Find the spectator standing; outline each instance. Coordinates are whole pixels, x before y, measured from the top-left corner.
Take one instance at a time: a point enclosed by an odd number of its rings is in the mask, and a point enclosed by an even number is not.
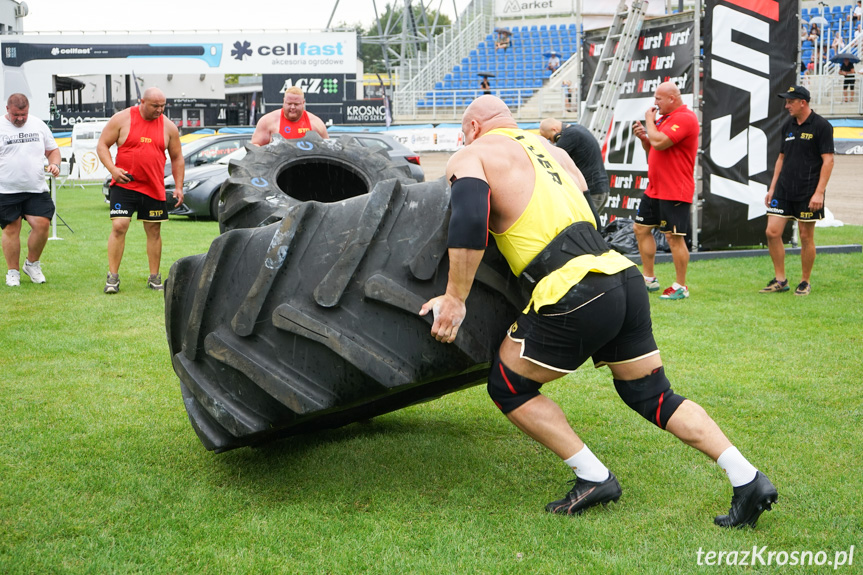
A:
[[[107,122],[97,145],[97,155],[112,176],[109,198],[112,229],[108,242],[108,260],[109,266],[104,293],[114,294],[119,292],[119,269],[125,249],[125,238],[131,223],[132,213],[137,212],[138,220],[142,221],[147,239],[146,244],[149,272],[147,287],[154,290],[164,290],[159,269],[162,249],[161,223],[169,219],[164,185],[165,155],[166,149],[171,160],[172,174],[176,185],[174,193],[178,206],[182,205],[185,167],[177,126],[163,116],[167,98],[159,88],[151,87],[144,91],[139,104],[117,113]],[[116,160],[111,158],[110,147],[117,144]]]
[[[795,291],[796,295],[804,296],[809,295],[811,288],[810,280],[816,254],[814,239],[815,222],[824,218],[824,200],[827,186],[834,164],[833,127],[829,122],[814,112],[809,106],[810,92],[802,86],[793,86],[778,96],[786,100],[785,107],[791,117],[784,124],[781,132],[783,139],[775,166],[774,173],[765,201],[767,208],[767,221],[766,236],[775,274],[761,293],[785,292],[789,290],[785,269],[785,253],[782,236],[788,221],[794,219],[798,224],[801,247],[801,280]]]
[[[2,231],[2,250],[7,264],[6,285],[10,287],[20,287],[20,235],[23,218],[30,226],[27,243],[28,251],[23,269],[33,283],[46,283],[41,267],[40,258],[48,239],[50,222],[56,210],[45,180],[46,171],[55,177],[59,175],[60,151],[49,128],[43,121],[29,114],[29,102],[25,94],[15,93],[8,97],[5,116],[0,121],[0,227]],[[49,163],[47,168],[43,165],[47,157]]]
[[[654,271],[656,245],[651,228],[657,228],[665,235],[672,253],[676,279],[661,295],[661,299],[677,300],[689,297],[686,276],[689,259],[686,237],[690,231],[691,219],[690,211],[695,189],[694,168],[698,145],[698,118],[682,101],[680,90],[674,82],[664,82],[655,90],[655,106],[646,111],[644,125],[637,121],[633,126],[633,132],[641,141],[647,155],[649,183],[640,204],[634,227],[642,262],[644,279],[648,291],[660,290],[660,285]],[[656,119],[657,111],[662,117]]]
[[[839,69],[839,74],[844,77],[843,86],[843,102],[854,102],[855,80],[855,67],[849,58],[844,58]]]

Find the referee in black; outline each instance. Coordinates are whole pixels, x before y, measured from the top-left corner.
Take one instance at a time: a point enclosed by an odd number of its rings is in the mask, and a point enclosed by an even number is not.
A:
[[[785,251],[782,238],[787,222],[792,219],[797,219],[801,246],[801,280],[795,291],[795,295],[808,296],[811,290],[810,278],[816,254],[814,239],[815,221],[823,219],[826,187],[834,165],[834,151],[833,128],[829,122],[811,110],[809,105],[810,93],[804,86],[793,86],[778,96],[785,99],[785,108],[791,116],[781,129],[783,140],[776,163],[773,178],[766,196],[767,216],[766,237],[776,276],[759,292],[764,293],[784,292],[790,290],[785,271]]]
[[[565,124],[554,118],[545,118],[540,124],[540,135],[568,153],[584,176],[595,208],[599,210],[603,208],[607,200],[609,192],[609,178],[604,166],[604,162],[598,142],[590,131],[578,124]]]

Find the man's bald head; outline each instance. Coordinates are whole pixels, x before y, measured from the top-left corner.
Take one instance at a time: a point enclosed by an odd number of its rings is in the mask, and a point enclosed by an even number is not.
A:
[[[157,119],[164,111],[166,104],[166,99],[164,94],[158,87],[150,87],[145,90],[141,97],[139,108],[139,112],[144,119],[149,121]]]
[[[465,144],[467,145],[484,134],[493,129],[502,127],[517,128],[517,124],[513,118],[509,109],[501,99],[491,95],[483,95],[473,101],[465,110],[462,121],[462,130],[465,135]]]
[[[669,81],[660,84],[655,91],[655,105],[658,109],[659,113],[664,115],[672,112],[683,104],[680,90],[676,83]]]
[[[165,99],[165,95],[159,88],[155,87],[150,87],[144,90],[141,100],[155,100],[157,101]]]
[[[542,137],[552,141],[555,135],[561,132],[562,128],[562,122],[554,118],[546,118],[541,121],[539,130]]]

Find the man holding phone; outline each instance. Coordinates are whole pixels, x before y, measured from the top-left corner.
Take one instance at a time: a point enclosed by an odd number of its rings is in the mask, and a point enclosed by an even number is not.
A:
[[[695,191],[694,168],[698,145],[699,126],[697,116],[683,103],[678,86],[672,82],[663,82],[655,91],[655,105],[645,112],[645,124],[636,121],[632,127],[633,134],[640,139],[647,156],[649,183],[640,204],[634,227],[642,263],[642,272],[648,292],[661,289],[654,272],[656,246],[652,231],[656,226],[666,237],[671,251],[677,280],[663,292],[659,299],[677,300],[690,297],[685,281],[689,258],[686,238],[690,229],[690,210]]]
[[[152,86],[144,92],[139,104],[115,114],[104,128],[97,146],[97,154],[112,177],[109,198],[112,229],[108,242],[108,256],[109,268],[104,293],[113,294],[119,291],[119,268],[125,248],[125,238],[134,212],[138,212],[138,220],[142,221],[147,238],[146,246],[150,274],[147,283],[148,289],[164,290],[159,271],[162,246],[160,231],[161,222],[168,220],[168,215],[164,182],[165,150],[171,158],[172,172],[176,185],[174,195],[179,207],[183,202],[184,163],[178,129],[173,122],[164,120],[163,112],[167,101],[161,90]],[[118,145],[116,161],[111,157],[110,146]]]

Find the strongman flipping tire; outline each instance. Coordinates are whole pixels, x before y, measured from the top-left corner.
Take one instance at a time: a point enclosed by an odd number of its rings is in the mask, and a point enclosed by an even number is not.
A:
[[[488,393],[514,425],[560,457],[575,472],[575,487],[561,499],[547,504],[547,512],[573,515],[597,505],[619,500],[622,492],[618,480],[572,430],[559,406],[539,392],[542,385],[576,370],[590,356],[596,366],[609,365],[617,392],[628,406],[653,423],[716,460],[729,476],[734,493],[729,514],[716,517],[715,524],[726,527],[754,526],[760,515],[776,501],[778,493],[767,477],[746,460],[699,405],[674,393],[666,376],[652,332],[648,297],[641,274],[628,259],[609,249],[596,229],[596,219],[584,197],[585,180],[566,152],[519,128],[506,105],[494,96],[480,96],[465,110],[462,123],[466,146],[451,157],[446,174],[452,185],[448,244],[449,274],[446,293],[423,304],[419,315],[435,313],[431,334],[440,342],[453,343],[467,312],[465,303],[491,233],[511,268],[530,293],[530,302],[501,344],[488,378]]]

